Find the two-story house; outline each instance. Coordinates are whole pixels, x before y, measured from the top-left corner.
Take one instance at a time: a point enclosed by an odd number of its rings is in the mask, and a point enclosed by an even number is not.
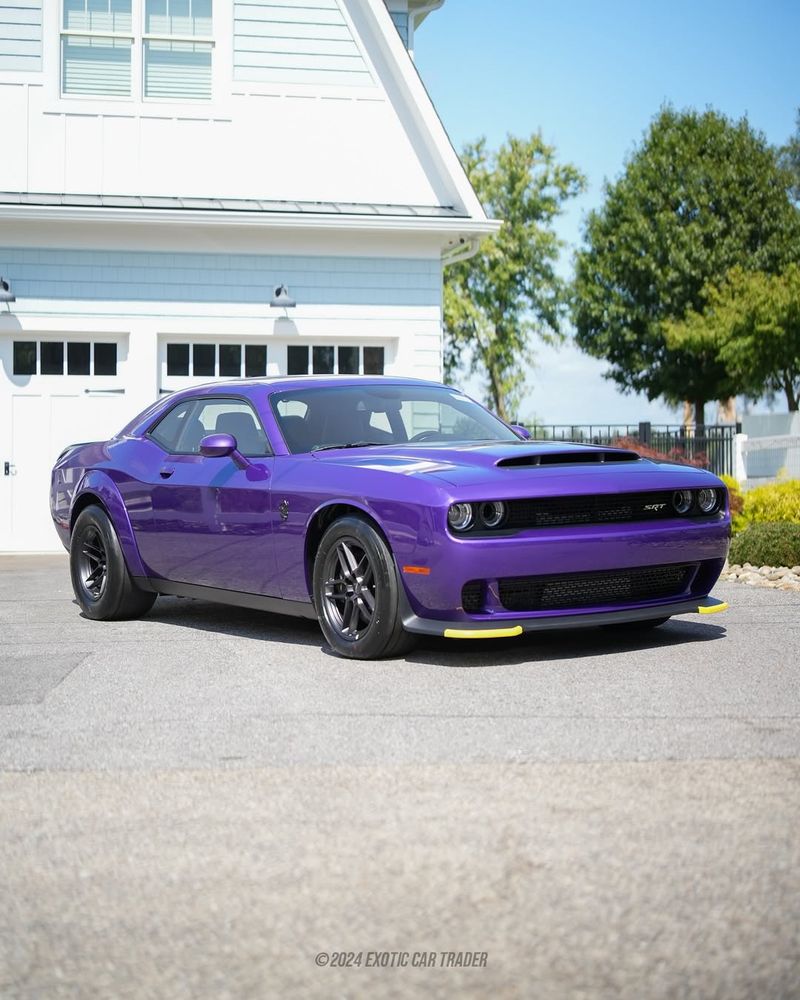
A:
[[[478,239],[497,228],[482,211],[409,56],[419,23],[444,0],[0,0],[0,273],[8,287],[0,286],[0,551],[57,549],[47,507],[50,466],[66,443],[107,438],[158,394],[214,378],[324,372],[441,376],[442,271],[449,258],[472,252]]]

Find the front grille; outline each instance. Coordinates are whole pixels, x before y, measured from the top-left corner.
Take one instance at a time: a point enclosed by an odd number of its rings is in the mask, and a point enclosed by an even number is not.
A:
[[[462,607],[465,612],[473,614],[480,612],[483,608],[485,602],[484,591],[484,582],[480,580],[473,580],[464,585],[462,589]]]
[[[685,593],[697,568],[697,564],[666,565],[597,572],[504,578],[499,580],[499,592],[501,604],[508,611],[538,611],[572,609],[594,606],[627,605],[644,601],[677,597]]]
[[[673,506],[673,490],[614,494],[587,495],[513,500],[508,502],[508,518],[503,527],[517,530],[526,528],[553,527],[569,525],[661,520],[666,518],[704,516],[694,504],[687,515],[678,515]]]

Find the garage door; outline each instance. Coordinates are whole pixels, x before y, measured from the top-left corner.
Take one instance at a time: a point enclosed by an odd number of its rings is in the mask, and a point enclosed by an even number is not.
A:
[[[126,358],[126,344],[107,338],[97,342],[74,338],[42,337],[36,340],[18,340],[5,344],[3,366],[12,377],[0,387],[0,551],[56,551],[62,549],[49,514],[50,471],[59,453],[70,443],[108,439],[126,423],[125,396],[117,368]]]
[[[124,425],[123,395],[65,394],[35,395],[26,393],[11,395],[10,448],[4,449],[2,472],[3,522],[0,532],[0,551],[53,551],[61,548],[50,518],[49,507],[50,473],[55,460],[64,447],[75,442],[107,439]]]

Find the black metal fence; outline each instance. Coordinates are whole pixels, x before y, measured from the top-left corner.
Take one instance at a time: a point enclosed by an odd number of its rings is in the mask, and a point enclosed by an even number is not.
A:
[[[614,445],[636,449],[646,456],[701,466],[717,474],[733,475],[735,466],[735,436],[742,429],[740,424],[689,426],[641,422],[637,424],[573,424],[535,425],[528,428],[533,438],[543,440],[555,440],[604,445]]]

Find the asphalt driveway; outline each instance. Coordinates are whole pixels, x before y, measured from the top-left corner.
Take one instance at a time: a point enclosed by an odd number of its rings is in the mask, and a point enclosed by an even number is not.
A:
[[[733,606],[726,615],[681,618],[645,637],[621,637],[610,631],[555,633],[481,645],[429,641],[400,661],[355,664],[330,655],[315,624],[169,597],[140,622],[103,624],[84,620],[72,600],[64,557],[0,557],[0,997],[486,997],[800,997],[800,595],[727,583],[714,592]]]

